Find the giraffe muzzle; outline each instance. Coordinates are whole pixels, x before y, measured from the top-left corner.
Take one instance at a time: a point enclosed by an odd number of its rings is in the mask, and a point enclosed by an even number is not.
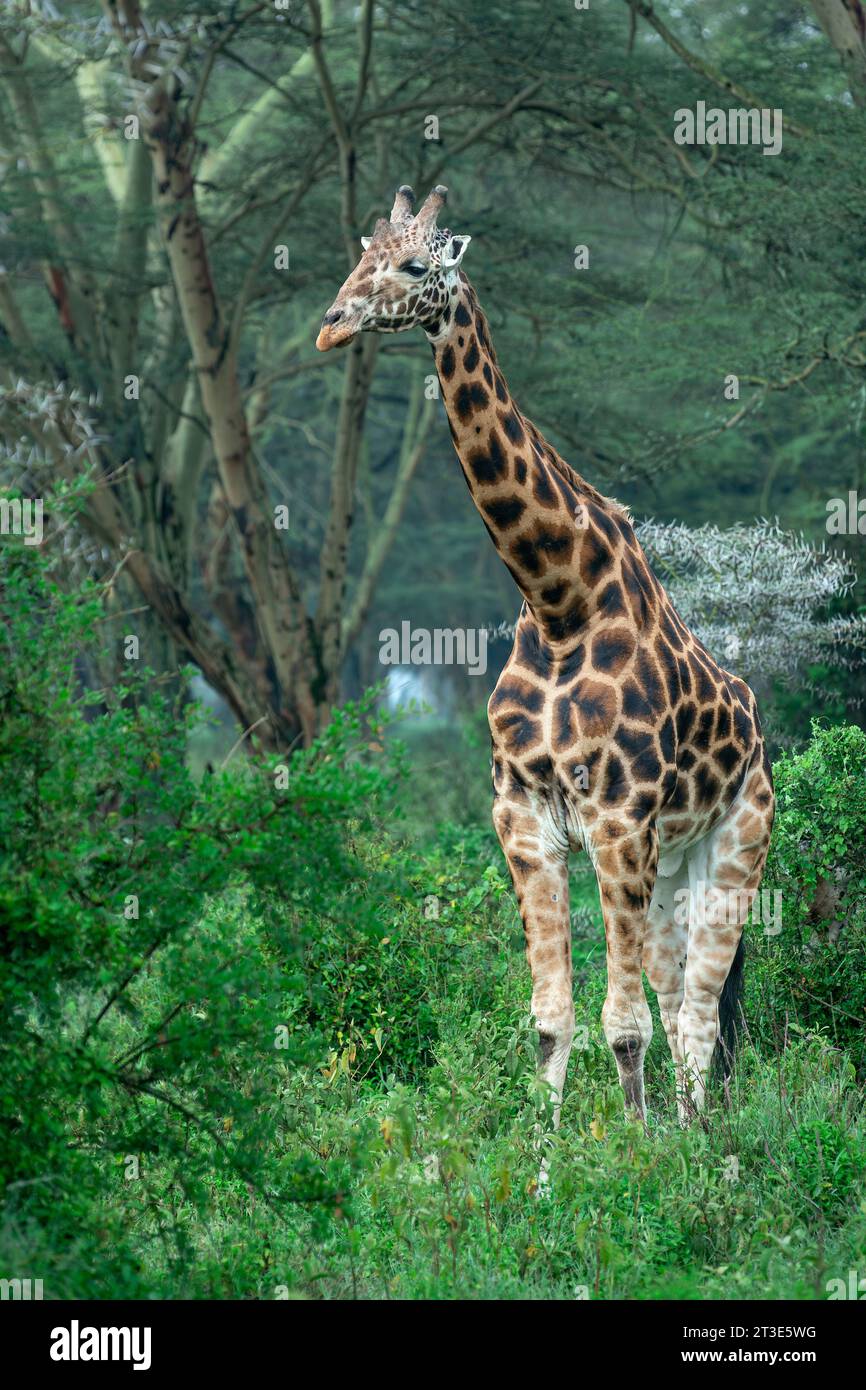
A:
[[[324,352],[334,348],[347,345],[354,337],[358,329],[357,316],[338,309],[332,309],[324,316],[315,346],[320,351]]]

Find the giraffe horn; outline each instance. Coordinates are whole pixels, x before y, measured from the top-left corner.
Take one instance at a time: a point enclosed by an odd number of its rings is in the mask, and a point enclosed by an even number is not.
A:
[[[410,220],[413,212],[415,197],[413,190],[409,185],[402,185],[397,191],[390,217],[391,224],[404,223]]]
[[[448,190],[444,185],[437,185],[429,194],[416,216],[416,224],[423,227],[434,226],[440,211],[445,204]]]

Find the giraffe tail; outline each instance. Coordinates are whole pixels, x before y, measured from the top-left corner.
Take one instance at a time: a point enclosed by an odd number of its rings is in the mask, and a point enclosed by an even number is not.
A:
[[[741,937],[720,997],[719,1008],[719,1035],[713,1059],[713,1069],[719,1079],[728,1081],[733,1073],[738,1039],[745,956],[745,937]]]

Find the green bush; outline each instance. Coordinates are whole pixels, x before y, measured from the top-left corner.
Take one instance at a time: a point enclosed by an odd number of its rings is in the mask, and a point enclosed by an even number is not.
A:
[[[488,866],[468,885],[461,873],[462,864],[432,855],[427,856],[418,872],[408,872],[405,889],[391,900],[375,936],[354,920],[324,920],[311,925],[300,957],[310,1001],[304,1018],[336,1041],[340,1058],[344,1047],[368,1046],[371,1037],[376,1044],[367,1073],[382,1078],[391,1073],[401,1080],[420,1080],[433,1058],[439,1030],[432,999],[450,987],[471,988],[479,1008],[492,1001],[492,985],[502,965],[497,955],[498,938],[491,931],[509,887],[498,867]],[[368,862],[384,861],[387,869],[396,850],[386,843],[368,850]],[[330,1067],[337,1063],[337,1053],[331,1052]]]
[[[802,1197],[806,1214],[811,1206],[831,1219],[848,1208],[858,1178],[862,1178],[864,1172],[863,1151],[857,1151],[851,1137],[842,1126],[829,1120],[822,1120],[812,1124],[802,1124],[792,1133],[789,1154],[791,1179],[797,1194]]]
[[[791,1031],[820,1029],[851,1054],[861,1074],[866,1068],[866,851],[866,732],[855,725],[825,728],[815,723],[811,743],[799,754],[784,754],[773,768],[777,797],[776,823],[763,888],[781,893],[783,928],[779,935],[768,935],[756,926],[749,929],[746,1012],[750,1027],[765,1043],[783,1047]],[[837,917],[844,923],[836,940],[812,910],[820,884],[838,891]]]
[[[305,1019],[306,978],[301,960],[314,925],[351,921],[355,941],[378,932],[383,903],[400,891],[395,869],[362,857],[356,844],[376,828],[390,803],[391,776],[370,763],[366,753],[368,710],[343,710],[313,750],[292,756],[286,790],[278,790],[274,764],[237,761],[196,783],[185,764],[188,728],[199,715],[134,668],[116,688],[93,694],[79,685],[77,659],[104,638],[97,591],[68,596],[53,582],[48,563],[32,548],[0,546],[3,652],[0,664],[0,929],[0,1184],[4,1201],[2,1244],[7,1269],[27,1248],[49,1295],[133,1293],[145,1286],[139,1266],[151,1242],[169,1249],[177,1279],[189,1256],[175,1216],[178,1203],[203,1212],[216,1182],[239,1186],[270,1206],[297,1200],[333,1208],[335,1187],[323,1165],[287,1161],[275,1135],[282,1116],[278,1072],[324,1053],[328,1042]],[[133,1256],[126,1229],[134,1211],[137,1255]]]
[[[535,1122],[544,1111],[522,931],[501,855],[486,819],[401,834],[399,763],[370,764],[371,706],[341,712],[315,749],[291,758],[287,791],[276,790],[273,765],[239,758],[197,783],[184,762],[189,726],[199,717],[141,672],[95,698],[79,687],[75,657],[101,638],[98,594],[64,596],[31,550],[0,548],[5,660],[0,670],[0,832],[6,853],[0,868],[0,1178],[3,1200],[0,1259],[6,1277],[43,1278],[46,1297],[541,1298],[825,1298],[828,1278],[848,1276],[866,1243],[866,1117],[854,1062],[862,1059],[862,733],[818,729],[808,750],[778,766],[779,814],[767,884],[783,892],[784,928],[777,938],[752,930],[744,1040],[726,1107],[715,1093],[706,1125],[678,1128],[667,1047],[659,1026],[647,1060],[650,1130],[629,1124],[599,1016],[605,990],[604,939],[594,875],[579,858],[572,877],[577,1043],[569,1069],[560,1131],[550,1143],[551,1192],[539,1201]],[[849,871],[849,919],[836,945],[808,920],[814,882],[841,862]]]

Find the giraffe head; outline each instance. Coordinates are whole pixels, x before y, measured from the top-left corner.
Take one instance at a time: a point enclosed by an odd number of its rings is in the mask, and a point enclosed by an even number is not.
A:
[[[371,236],[362,238],[363,254],[324,317],[315,346],[322,352],[348,343],[361,331],[398,332],[418,324],[433,327],[441,316],[470,236],[456,236],[436,226],[437,217],[446,200],[447,189],[440,184],[433,189],[418,212],[413,215],[414,195],[411,188],[404,184],[397,192],[389,220],[379,219]]]

